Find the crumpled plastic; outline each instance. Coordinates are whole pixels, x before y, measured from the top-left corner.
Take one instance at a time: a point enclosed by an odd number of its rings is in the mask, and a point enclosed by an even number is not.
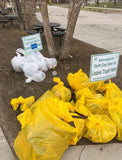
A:
[[[85,98],[83,95],[81,98],[76,101],[75,110],[76,111],[81,114],[88,117],[89,115],[90,117],[91,113],[85,106]]]
[[[103,92],[104,97],[108,99],[112,99],[116,97],[122,97],[122,92],[115,83],[112,83],[110,79],[109,82],[110,83],[103,84],[99,90],[101,92]]]
[[[15,98],[11,99],[11,102],[10,102],[14,111],[18,109],[18,108],[20,104],[20,109],[21,111],[25,111],[27,108],[31,107],[31,106],[35,101],[35,97],[33,96],[29,97],[25,99],[21,96],[19,98]]]
[[[116,126],[114,122],[108,117],[110,116],[104,115],[100,115],[96,114],[98,115],[90,115],[86,121],[86,130],[84,136],[86,138],[95,143],[106,143],[112,140],[116,135]]]
[[[85,98],[92,97],[94,96],[92,95],[96,92],[92,92],[88,87],[81,89],[77,91],[75,91],[76,100],[80,99],[83,95]]]
[[[81,70],[83,69],[81,69],[76,73],[74,74],[70,73],[68,74],[67,79],[68,82],[72,89],[76,90],[76,91],[83,88],[88,87],[89,83],[89,79],[87,75]]]
[[[99,91],[102,86],[104,83],[104,81],[96,81],[98,82],[93,82],[89,83],[89,87],[88,85],[89,89],[91,89],[93,91]]]
[[[108,106],[109,102],[105,97],[100,94],[94,94],[90,97],[87,97],[85,101],[85,107],[93,114],[107,114],[108,116]]]
[[[37,82],[41,82],[46,78],[46,74],[43,72],[45,72],[49,69],[54,69],[57,65],[57,60],[54,58],[47,58],[42,55],[39,51],[26,55],[24,49],[20,49],[20,48],[16,50],[16,52],[17,56],[14,56],[11,61],[11,64],[13,68],[16,72],[21,72],[23,71],[26,78],[28,78],[24,81],[27,83],[30,83],[32,80]]]
[[[59,79],[61,78],[55,77],[53,79],[54,82],[58,83],[58,85],[55,85],[51,90],[56,96],[57,97],[60,99],[64,100],[65,101],[70,101],[71,97],[71,92],[68,88],[64,87],[64,83]]]
[[[31,121],[32,115],[32,110],[31,112],[30,108],[27,108],[25,111],[17,116],[17,120],[20,122],[21,126],[21,128],[23,128]]]

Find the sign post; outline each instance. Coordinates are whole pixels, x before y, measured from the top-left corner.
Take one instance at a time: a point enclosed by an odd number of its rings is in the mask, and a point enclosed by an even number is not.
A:
[[[91,59],[90,72],[90,82],[100,81],[110,79],[114,77],[116,77],[118,68],[119,58],[120,54],[119,52],[115,52],[116,53],[97,54],[99,55],[91,55]]]
[[[32,53],[43,49],[40,35],[39,33],[31,35],[23,37],[22,36],[22,40],[24,47],[26,55],[27,54],[31,54]]]

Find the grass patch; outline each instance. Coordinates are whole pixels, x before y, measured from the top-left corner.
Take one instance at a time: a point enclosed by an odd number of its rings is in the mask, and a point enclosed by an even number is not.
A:
[[[17,34],[25,34],[27,32],[25,31],[15,30],[14,33]]]
[[[95,8],[89,7],[87,8],[81,8],[81,10],[89,11],[98,12],[103,12],[103,10],[98,8]]]
[[[106,9],[102,8],[104,9],[98,7],[94,8],[95,7],[91,8],[93,7],[83,7],[85,8],[81,8],[81,10],[88,11],[98,12],[105,13],[122,13],[122,11],[118,10],[112,10],[112,7],[111,9],[105,8]]]
[[[115,8],[122,9],[122,2],[117,3],[119,2],[116,3],[118,4],[114,5],[114,2],[109,2],[111,3],[107,2],[101,2],[100,4],[99,2],[99,6],[96,4],[89,5],[92,7],[105,7],[106,5],[106,8]]]
[[[122,13],[122,11],[118,10],[112,10],[112,8],[115,8],[121,9],[122,7],[122,1],[121,4],[117,4],[116,7],[115,6],[113,2],[109,3],[112,4],[110,6],[111,9],[108,10],[107,8],[109,8],[107,4],[108,4],[108,2],[104,2],[100,3],[100,4],[98,8],[97,4],[95,4],[88,6],[83,7],[85,8],[81,7],[81,10],[88,11],[98,12],[107,13]],[[69,6],[68,4],[53,4],[53,6],[61,7],[66,8],[70,7]],[[103,6],[106,5],[106,8]],[[103,7],[103,9],[101,8],[100,7]]]

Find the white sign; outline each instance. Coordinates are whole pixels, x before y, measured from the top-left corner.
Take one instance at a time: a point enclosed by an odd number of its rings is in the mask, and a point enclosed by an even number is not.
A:
[[[114,53],[101,54],[97,55],[91,55],[91,59],[90,72],[90,82],[100,81],[110,79],[114,77],[116,77],[118,68],[119,59],[120,53],[118,52]]]
[[[22,36],[22,40],[24,47],[26,55],[27,54],[29,54],[33,52],[38,51],[43,49],[40,35],[39,33],[31,35],[23,37]]]

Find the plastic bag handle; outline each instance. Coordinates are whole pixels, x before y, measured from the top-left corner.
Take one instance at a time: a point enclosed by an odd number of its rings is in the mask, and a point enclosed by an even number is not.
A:
[[[57,84],[63,86],[65,84],[59,79],[61,78],[55,77],[53,79],[54,82],[59,83]]]

